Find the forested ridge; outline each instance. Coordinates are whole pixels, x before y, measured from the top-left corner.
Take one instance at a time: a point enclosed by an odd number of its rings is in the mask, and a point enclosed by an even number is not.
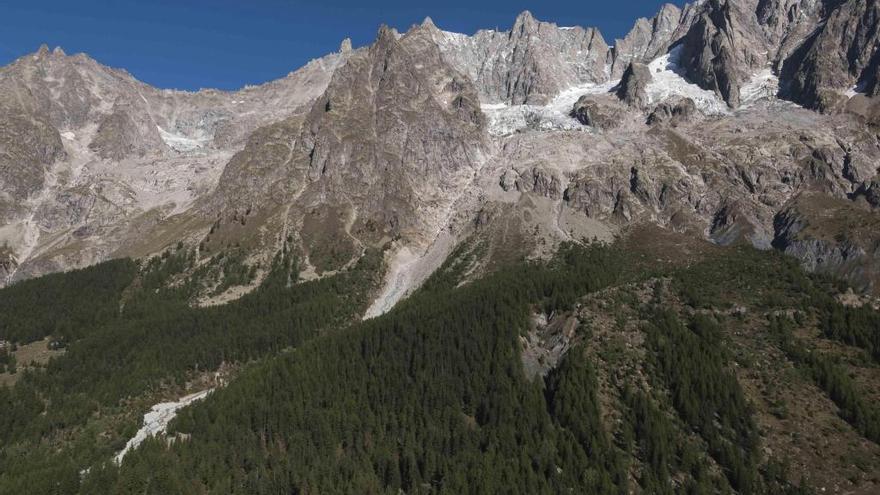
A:
[[[545,390],[541,383],[525,381],[519,358],[518,335],[527,322],[531,303],[552,311],[571,304],[576,296],[608,285],[621,277],[622,265],[618,256],[603,247],[573,250],[560,257],[556,266],[521,265],[455,290],[443,276],[429,282],[424,291],[384,317],[315,340],[282,357],[248,371],[214,399],[209,408],[192,408],[180,415],[176,430],[211,442],[184,442],[170,455],[159,441],[141,450],[121,467],[97,475],[91,490],[100,491],[98,480],[117,490],[187,493],[205,490],[220,493],[276,493],[290,491],[308,493],[364,493],[405,492],[480,493],[490,492],[553,493],[570,490],[600,493],[626,493],[627,478],[623,462],[600,419],[595,392],[596,382],[588,364],[574,353]],[[153,477],[151,465],[162,463],[165,474]]]
[[[355,317],[366,303],[366,292],[377,272],[379,255],[371,252],[349,271],[321,281],[294,283],[298,272],[295,259],[286,250],[278,255],[260,288],[231,304],[207,308],[194,308],[188,303],[200,282],[196,275],[168,284],[194,264],[193,252],[180,249],[146,262],[133,284],[135,294],[124,294],[122,284],[113,285],[124,267],[130,283],[138,270],[132,261],[109,262],[83,271],[50,277],[73,277],[73,281],[62,285],[69,294],[62,295],[78,306],[77,319],[67,319],[64,307],[47,310],[46,322],[66,320],[64,337],[70,336],[65,355],[52,360],[45,369],[26,373],[13,388],[0,387],[0,467],[0,493],[74,493],[79,488],[79,471],[90,463],[111,457],[135,431],[141,416],[130,411],[130,399],[181,387],[195,372],[216,370],[223,362],[246,362],[295,346],[314,336],[323,327],[343,324]],[[8,288],[15,300],[39,299],[44,282],[40,279]],[[117,288],[112,294],[97,294],[86,283]],[[15,329],[19,323],[14,313],[0,318]],[[90,298],[104,297],[92,305]]]
[[[0,339],[20,344],[25,344],[51,335],[60,341],[70,341],[83,338],[95,328],[118,316],[120,295],[133,281],[137,272],[137,265],[130,260],[114,260],[95,267],[54,274],[18,283],[2,290],[0,301]]]
[[[462,284],[479,247],[465,245],[417,292],[385,316],[363,322],[356,321],[379,266],[380,253],[373,253],[351,270],[321,281],[297,283],[295,258],[280,252],[261,287],[232,305],[195,309],[185,302],[199,284],[190,251],[172,251],[141,266],[132,285],[115,298],[120,310],[68,343],[68,352],[0,394],[0,493],[304,493],[815,493],[802,473],[791,474],[787,452],[769,448],[757,396],[741,382],[751,359],[730,332],[746,325],[805,373],[799,382],[816,383],[857,435],[877,443],[874,405],[860,398],[860,385],[846,376],[847,364],[823,353],[802,351],[814,341],[793,340],[792,329],[814,325],[821,338],[872,354],[870,324],[877,315],[869,308],[846,308],[833,299],[834,283],[804,274],[794,263],[775,254],[737,247],[689,266],[659,268],[647,258],[619,245],[565,246],[551,261],[516,263]],[[142,410],[131,411],[130,399],[230,362],[249,364],[227,385],[203,401],[182,410],[165,438],[150,439],[117,466],[109,460],[134,430]],[[611,314],[628,305],[644,343],[643,351],[627,350],[640,360],[646,375],[609,379],[608,345],[595,339],[593,324],[581,302],[586,295],[657,280],[653,297],[621,296],[597,307]],[[535,326],[534,315],[579,320],[567,354],[543,376],[528,379],[521,356],[524,334]],[[230,272],[249,278],[233,257]],[[775,316],[795,312],[801,322]],[[878,465],[866,457],[864,470]]]

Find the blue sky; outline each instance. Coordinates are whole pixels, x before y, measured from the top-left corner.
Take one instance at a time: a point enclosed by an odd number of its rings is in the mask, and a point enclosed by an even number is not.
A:
[[[337,49],[342,38],[350,37],[356,47],[372,42],[380,24],[386,23],[402,31],[429,15],[441,29],[470,33],[482,28],[508,28],[521,10],[530,10],[537,18],[563,25],[599,26],[609,43],[627,32],[636,18],[652,16],[664,2],[660,0],[630,0],[614,2],[603,0],[525,2],[516,0],[447,0],[423,3],[401,0],[354,1],[312,0],[308,1],[278,0],[103,0],[9,0],[0,10],[0,66],[35,50],[44,42],[51,47],[62,46],[68,54],[85,52],[106,65],[124,68],[143,81],[163,88],[196,89],[204,87],[232,89],[281,77],[312,59]]]

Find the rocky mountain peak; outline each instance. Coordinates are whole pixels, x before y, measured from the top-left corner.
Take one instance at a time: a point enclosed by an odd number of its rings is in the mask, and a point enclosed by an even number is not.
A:
[[[538,21],[527,10],[517,17],[511,29],[507,31],[480,31],[471,36],[438,31],[434,37],[444,56],[457,70],[469,76],[476,86],[482,101],[490,103],[531,104],[540,105],[546,103],[564,89],[578,85],[607,81],[606,65],[609,49],[598,30],[592,29],[558,27],[554,24]]]
[[[383,23],[378,30],[376,39],[372,47],[381,47],[393,44],[400,36],[397,30]]]
[[[744,49],[742,45],[745,41],[731,13],[731,2],[724,0],[708,0],[697,20],[681,41],[682,46],[680,64],[688,78],[705,89],[714,91],[726,101],[728,105],[735,108],[740,104],[740,87],[743,74],[741,67]]]
[[[643,18],[638,19],[630,32],[622,39],[615,40],[612,56],[611,78],[620,77],[631,61],[647,62],[665,52],[673,40],[682,20],[683,11],[673,4],[667,4],[662,5],[660,12],[651,19]]]
[[[521,34],[532,33],[538,29],[540,23],[529,10],[524,10],[515,19],[511,32]]]

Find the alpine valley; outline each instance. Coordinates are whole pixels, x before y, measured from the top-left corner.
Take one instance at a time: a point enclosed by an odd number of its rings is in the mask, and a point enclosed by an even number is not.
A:
[[[354,48],[350,42],[276,81],[235,91],[157,89],[86,56],[44,46],[0,69],[0,494],[409,493],[876,494],[880,483],[880,0],[699,0],[681,8],[667,3],[652,19],[638,19],[626,37],[610,42],[595,28],[557,26],[521,12],[508,31],[447,32],[428,19],[403,33],[382,25],[371,45]]]

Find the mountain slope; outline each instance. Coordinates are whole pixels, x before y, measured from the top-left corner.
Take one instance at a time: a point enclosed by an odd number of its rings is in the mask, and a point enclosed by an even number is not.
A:
[[[332,72],[349,54],[331,54],[274,83],[230,93],[209,90],[193,93],[159,90],[134,80],[127,72],[106,68],[84,55],[67,56],[60,49],[50,52],[45,48],[0,70],[1,104],[3,111],[4,180],[8,182],[11,197],[0,198],[3,217],[0,242],[9,249],[3,283],[41,273],[84,265],[125,252],[145,255],[165,247],[142,237],[143,230],[189,208],[195,199],[212,191],[226,162],[252,130],[287,116],[322,93]],[[183,231],[165,243],[175,243],[192,233]]]
[[[157,90],[81,55],[70,57],[44,48],[0,71],[3,89],[6,189],[1,230],[4,282],[117,256],[146,256],[182,241],[211,253],[244,245],[253,264],[266,264],[287,237],[293,239],[315,278],[351,263],[367,245],[377,247],[393,239],[384,308],[412,290],[473,227],[473,221],[500,208],[517,217],[526,213],[537,221],[516,220],[522,235],[537,222],[541,238],[521,244],[522,254],[539,256],[560,241],[581,237],[554,226],[562,216],[577,231],[601,237],[626,225],[648,221],[728,243],[744,240],[766,248],[776,235],[773,218],[788,200],[809,189],[837,198],[870,198],[875,147],[859,126],[871,113],[871,2],[712,0],[683,7],[664,6],[653,20],[638,20],[632,31],[610,49],[595,28],[559,27],[522,13],[508,31],[481,31],[472,36],[441,31],[429,20],[402,36],[386,29],[371,47],[352,51],[350,43],[281,80],[231,93],[208,90],[192,93]],[[609,92],[632,63],[649,65],[635,96],[622,106]],[[781,102],[784,96],[812,108],[841,110],[849,87],[862,79],[866,90],[846,103],[859,114],[818,117]],[[755,157],[736,154],[744,127],[780,136]],[[665,113],[687,112],[675,131],[643,123]],[[852,37],[831,48],[844,24],[858,26]],[[848,53],[846,66],[820,62],[832,53]],[[532,149],[524,161],[508,152],[523,141]],[[818,87],[838,101],[833,106],[819,102]],[[640,162],[653,153],[672,166]],[[526,206],[512,188],[536,204]],[[715,135],[701,132],[709,121]],[[715,163],[727,163],[720,175]],[[510,227],[511,215],[499,216]]]
[[[863,0],[707,0],[663,9],[609,48],[598,29],[556,26],[522,13],[508,30],[450,34],[428,20],[402,33],[383,25],[372,44],[354,50],[349,43],[279,80],[234,92],[158,90],[86,57],[42,49],[0,70],[0,285],[0,360],[0,493],[812,493],[869,494],[878,491],[880,421],[878,379],[880,151],[873,81],[876,2]],[[159,436],[134,446],[151,427]]]

